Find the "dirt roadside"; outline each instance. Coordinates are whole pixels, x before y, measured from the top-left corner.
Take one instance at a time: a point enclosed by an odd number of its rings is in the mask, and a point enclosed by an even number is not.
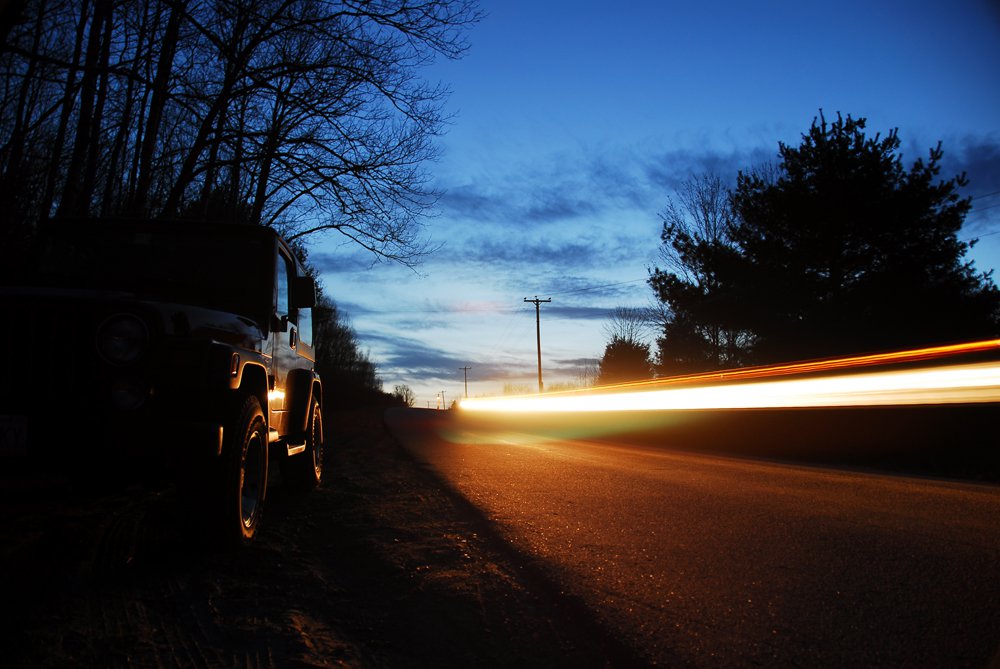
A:
[[[581,608],[554,591],[492,533],[489,524],[411,461],[383,429],[378,411],[335,420],[324,486],[308,496],[290,496],[272,488],[264,529],[254,545],[237,552],[208,551],[187,542],[171,491],[83,497],[64,488],[47,489],[43,495],[25,483],[0,490],[0,587],[2,591],[1,664],[8,667],[593,667],[634,665],[635,660],[597,627]]]

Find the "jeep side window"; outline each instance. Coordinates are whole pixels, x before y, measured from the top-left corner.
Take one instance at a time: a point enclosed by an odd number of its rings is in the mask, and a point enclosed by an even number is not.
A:
[[[311,308],[299,308],[298,313],[298,332],[299,340],[304,344],[308,346],[312,346],[313,333]]]
[[[284,316],[288,316],[289,321],[294,322],[293,314],[291,312],[289,294],[290,286],[289,273],[291,269],[289,260],[284,255],[279,253],[277,262],[276,275],[277,296],[276,309],[276,314],[279,319]]]
[[[294,262],[283,253],[279,251],[277,265],[277,277],[276,284],[278,292],[276,306],[276,313],[279,319],[286,316],[289,323],[296,327],[298,341],[311,347],[313,337],[311,308],[299,306],[293,303],[292,296],[293,282],[298,275]]]

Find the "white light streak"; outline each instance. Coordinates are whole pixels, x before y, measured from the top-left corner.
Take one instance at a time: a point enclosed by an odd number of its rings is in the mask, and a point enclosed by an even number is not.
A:
[[[564,394],[468,399],[460,402],[462,410],[498,412],[594,412],[832,407],[980,403],[1000,401],[1000,362],[990,361],[911,369],[861,372],[830,376],[751,381],[729,384],[682,386],[585,394]]]

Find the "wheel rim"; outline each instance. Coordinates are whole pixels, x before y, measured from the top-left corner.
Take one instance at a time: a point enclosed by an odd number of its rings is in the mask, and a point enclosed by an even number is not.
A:
[[[249,529],[255,525],[259,513],[261,497],[263,489],[264,461],[264,450],[263,433],[259,428],[255,428],[248,436],[245,450],[240,490],[241,504],[241,517],[244,528]]]
[[[317,482],[321,479],[323,468],[323,451],[324,441],[321,409],[317,403],[314,409],[313,419],[312,448],[313,465],[315,475]]]

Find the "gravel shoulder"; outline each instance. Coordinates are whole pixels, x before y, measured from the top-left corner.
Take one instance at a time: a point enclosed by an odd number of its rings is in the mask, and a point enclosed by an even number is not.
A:
[[[550,667],[624,666],[635,664],[629,653],[603,632],[580,606],[557,591],[493,533],[487,521],[406,456],[383,428],[379,411],[334,417],[324,486],[307,496],[290,496],[272,487],[263,531],[254,545],[234,553],[206,550],[187,539],[171,490],[86,497],[57,482],[0,480],[0,582],[3,615],[0,632],[8,667],[490,667],[523,666]]]

